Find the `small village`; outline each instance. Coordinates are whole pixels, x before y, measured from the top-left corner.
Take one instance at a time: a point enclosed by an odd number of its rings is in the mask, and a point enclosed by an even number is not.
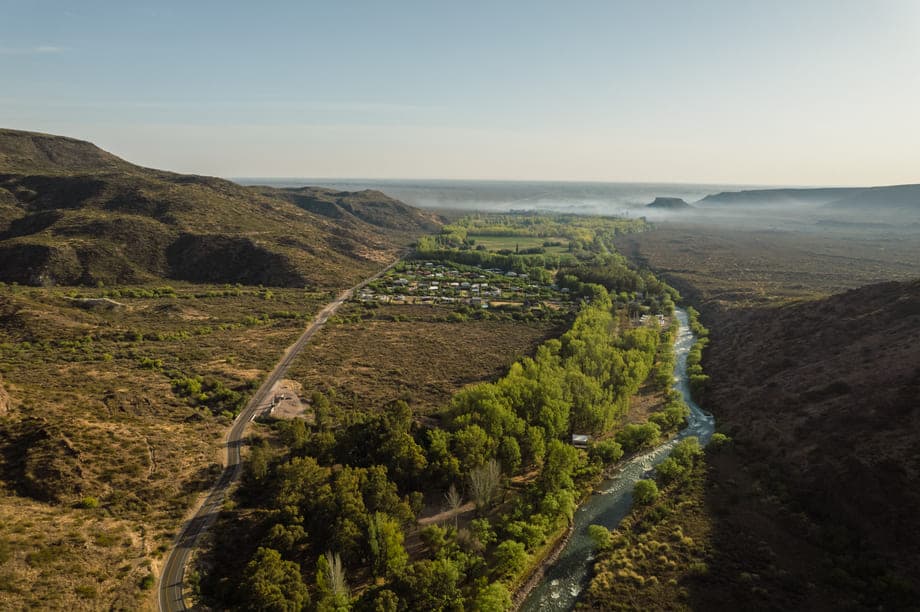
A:
[[[577,301],[567,288],[533,279],[526,273],[435,261],[410,261],[401,265],[362,289],[354,298],[366,304],[404,304],[453,305],[483,309],[496,308],[507,309],[543,307],[555,310],[572,307]],[[633,326],[657,326],[663,328],[670,325],[670,318],[660,314],[654,314],[642,303],[644,295],[640,292],[629,296],[630,320]]]
[[[572,302],[567,288],[533,279],[528,274],[491,268],[487,269],[473,266],[459,266],[451,263],[427,261],[408,262],[367,286],[359,292],[357,298],[365,303],[412,304],[454,304],[486,309],[493,307],[527,307],[541,303],[550,308],[561,308],[564,304]]]

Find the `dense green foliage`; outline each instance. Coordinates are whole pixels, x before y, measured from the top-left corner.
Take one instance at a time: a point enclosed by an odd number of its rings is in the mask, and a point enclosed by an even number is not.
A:
[[[173,379],[174,390],[181,396],[186,397],[193,406],[205,406],[217,414],[225,412],[235,415],[245,406],[246,397],[238,391],[226,387],[221,381],[208,377],[196,376],[192,377],[184,377]]]
[[[538,552],[572,517],[586,484],[600,475],[604,465],[657,442],[662,431],[674,429],[685,419],[685,406],[673,398],[651,423],[623,426],[630,399],[670,351],[673,329],[626,325],[634,308],[670,312],[677,292],[631,269],[605,246],[617,231],[634,231],[635,224],[604,220],[583,227],[573,222],[564,235],[566,221],[547,228],[529,227],[527,231],[572,236],[574,261],[556,277],[558,284],[584,299],[570,329],[512,365],[500,380],[468,386],[454,395],[442,414],[441,427],[421,426],[401,400],[373,411],[340,413],[320,394],[313,394],[314,424],[297,421],[275,424],[283,448],[254,447],[239,496],[242,508],[258,508],[257,525],[248,530],[261,538],[258,545],[301,567],[304,576],[317,576],[310,591],[318,609],[395,610],[428,609],[509,609],[510,588]],[[460,491],[476,504],[476,518],[427,526],[418,533],[423,550],[410,556],[404,542],[425,497],[443,499],[455,510],[461,506]],[[419,249],[448,247],[450,259],[493,257],[494,253],[459,248],[466,239],[462,226],[449,226],[438,238],[420,241]],[[205,598],[225,605],[244,600],[249,594],[214,571],[204,585]],[[333,588],[332,574],[373,577],[358,598]],[[588,433],[602,437],[585,452],[569,444],[573,433]],[[510,258],[507,263],[529,266],[538,255],[497,255]],[[213,555],[227,555],[234,545],[221,541]],[[519,485],[509,488],[509,479],[526,475]],[[583,240],[586,227],[593,239]]]
[[[658,488],[654,480],[646,479],[641,479],[635,483],[633,491],[633,500],[636,504],[643,505],[647,505],[653,502],[657,499],[659,493]]]
[[[702,352],[709,342],[708,336],[709,332],[699,321],[699,313],[692,307],[687,307],[689,322],[689,326],[697,338],[688,355],[687,360],[687,371],[689,378],[691,392],[695,399],[698,399],[704,391],[709,380],[709,376],[703,373],[702,362]]]

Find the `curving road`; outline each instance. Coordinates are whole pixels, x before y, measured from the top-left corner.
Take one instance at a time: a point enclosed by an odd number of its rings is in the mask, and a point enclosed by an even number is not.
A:
[[[242,469],[240,449],[247,426],[268,402],[268,397],[275,384],[283,378],[293,361],[314,335],[345,301],[351,298],[356,291],[380,277],[402,260],[402,256],[384,269],[350,289],[342,292],[336,299],[325,306],[311,322],[297,341],[287,349],[281,359],[235,420],[226,437],[227,460],[222,473],[193,517],[183,525],[179,535],[168,555],[161,572],[158,591],[158,610],[168,612],[187,609],[184,592],[184,579],[188,563],[200,535],[209,529],[218,516],[228,489],[240,476]]]

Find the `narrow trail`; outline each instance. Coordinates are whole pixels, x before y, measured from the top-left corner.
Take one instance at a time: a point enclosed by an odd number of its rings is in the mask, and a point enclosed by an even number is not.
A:
[[[241,450],[247,426],[267,404],[273,387],[285,376],[289,367],[315,334],[337,310],[360,289],[382,276],[402,260],[402,256],[385,268],[350,289],[344,291],[334,300],[320,310],[295,343],[286,350],[272,371],[234,421],[225,439],[224,450],[225,461],[222,473],[200,504],[194,509],[191,518],[184,523],[174,544],[170,550],[161,570],[158,590],[157,609],[163,612],[169,612],[188,609],[185,598],[185,577],[190,559],[199,539],[216,521],[229,488],[238,480],[242,472]]]

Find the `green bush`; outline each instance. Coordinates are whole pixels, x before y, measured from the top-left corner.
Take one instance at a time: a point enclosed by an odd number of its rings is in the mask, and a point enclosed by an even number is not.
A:
[[[82,499],[79,503],[79,507],[86,509],[96,509],[99,505],[99,501],[96,497],[87,496]]]
[[[604,464],[610,464],[619,460],[623,455],[623,450],[620,444],[613,440],[605,440],[593,444],[589,449],[589,454],[592,458],[597,460]]]
[[[659,440],[661,433],[660,427],[655,423],[650,423],[641,424],[631,424],[627,425],[619,432],[615,435],[615,439],[621,446],[626,453],[632,453],[645,448],[650,448]]]
[[[717,451],[729,447],[732,443],[732,439],[725,434],[716,431],[711,437],[707,449],[711,451]]]
[[[669,457],[656,467],[656,473],[661,482],[666,485],[681,479],[686,475],[686,469],[672,457]]]
[[[151,572],[142,578],[139,583],[139,587],[143,590],[148,590],[152,589],[155,584],[155,578]]]
[[[595,549],[600,550],[604,550],[610,547],[612,542],[612,534],[608,529],[600,525],[593,524],[588,527],[587,533],[594,545]]]
[[[659,492],[657,485],[653,480],[645,479],[641,479],[636,482],[633,491],[633,500],[637,503],[643,505],[648,505],[652,503],[657,499]]]

